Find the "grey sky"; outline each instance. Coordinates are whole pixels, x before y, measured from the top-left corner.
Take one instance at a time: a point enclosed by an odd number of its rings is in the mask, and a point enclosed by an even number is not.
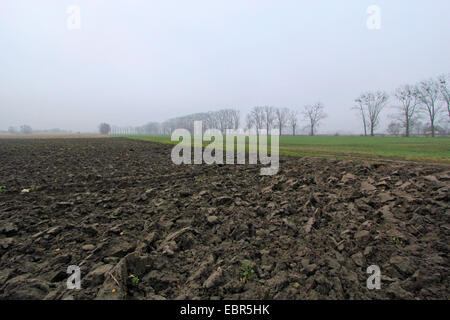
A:
[[[342,130],[360,132],[362,127],[351,108],[354,100],[362,91],[379,89],[390,92],[399,85],[415,82],[450,71],[450,0],[418,1],[409,0],[383,1],[346,0],[342,1],[276,1],[254,0],[203,1],[73,0],[0,0],[0,129],[27,124],[38,129],[57,127],[77,131],[96,131],[99,123],[104,121],[116,125],[140,125],[150,121],[160,121],[183,114],[225,108],[238,108],[243,114],[256,105],[269,105],[301,109],[306,104],[323,101],[328,115],[320,131]],[[366,8],[374,4],[381,8],[381,30],[368,30]],[[81,30],[67,30],[68,5],[79,5],[81,12]]]

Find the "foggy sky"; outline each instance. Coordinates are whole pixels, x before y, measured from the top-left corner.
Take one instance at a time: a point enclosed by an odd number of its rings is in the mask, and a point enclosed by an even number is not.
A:
[[[361,132],[361,123],[351,108],[355,98],[366,90],[385,90],[390,93],[399,85],[415,82],[450,71],[450,0],[418,1],[366,1],[362,0],[326,1],[207,0],[203,1],[143,0],[52,0],[0,0],[0,130],[27,123],[36,129],[62,128],[75,131],[94,132],[100,122],[123,126],[135,126],[189,113],[230,108],[240,109],[242,121],[246,112],[253,106],[264,105],[302,109],[304,105],[320,101],[324,103],[328,117],[318,131],[344,131]],[[381,8],[381,30],[370,30],[366,27],[367,7],[374,4]],[[65,11],[69,5],[78,5],[81,10],[81,30],[69,30],[66,25],[68,15]],[[385,117],[392,112],[385,110]]]

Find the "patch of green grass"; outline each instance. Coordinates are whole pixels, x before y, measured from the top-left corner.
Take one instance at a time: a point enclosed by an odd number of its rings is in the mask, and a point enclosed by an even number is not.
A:
[[[403,245],[403,241],[400,239],[396,237],[393,237],[392,240],[396,245]]]
[[[247,283],[248,281],[252,281],[254,277],[254,270],[251,266],[251,262],[247,261],[243,261],[241,265],[241,269],[240,280],[242,283]]]
[[[332,158],[349,158],[405,160],[424,162],[433,162],[450,163],[450,137],[438,137],[434,138],[422,137],[373,137],[351,136],[280,136],[279,149],[281,155],[292,156],[314,156]],[[156,142],[174,144],[178,144],[178,141],[171,141],[169,135],[138,135],[136,136],[122,136],[128,138]],[[211,142],[203,142],[204,147]],[[248,150],[248,140],[246,143],[246,150]]]
[[[132,275],[129,276],[129,277],[132,285],[135,286],[137,286],[138,285],[140,281],[139,277]]]
[[[400,137],[384,137],[336,136],[319,136],[315,137],[280,137],[280,154],[316,156],[335,157],[380,158],[398,160],[407,160],[431,162],[445,162],[450,163],[450,138],[446,137],[433,138],[419,137],[408,138]]]

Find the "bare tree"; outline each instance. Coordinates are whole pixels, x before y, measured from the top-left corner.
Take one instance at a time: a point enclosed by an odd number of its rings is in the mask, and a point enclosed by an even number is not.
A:
[[[448,87],[448,83],[450,78],[450,74],[444,74],[440,76],[439,75],[438,79],[441,96],[441,100],[447,105],[447,109],[449,118],[450,118],[450,91]]]
[[[245,129],[249,130],[254,127],[255,123],[254,117],[253,119],[251,112],[250,114],[249,112],[246,116]]]
[[[263,107],[259,107],[257,106],[252,109],[250,113],[251,117],[253,120],[253,125],[256,127],[257,135],[259,135],[259,130],[262,129],[264,122],[264,114]]]
[[[183,116],[169,119],[161,124],[159,130],[164,133],[169,134],[176,129],[181,128],[186,129],[193,133],[195,121],[202,121],[203,130],[212,129],[220,129],[222,133],[226,133],[226,129],[238,129],[240,122],[240,114],[239,110],[229,109],[221,109],[223,110],[190,114]]]
[[[439,103],[440,91],[440,87],[439,82],[432,79],[430,79],[421,82],[418,86],[417,94],[423,111],[428,115],[430,127],[431,135],[433,138],[435,135],[435,123],[438,115],[441,111],[441,106]]]
[[[220,110],[215,113],[217,117],[217,121],[219,125],[219,128],[223,135],[225,132],[225,131],[227,124],[227,115],[225,110]]]
[[[224,109],[211,113],[212,118],[216,118],[216,122],[219,126],[222,133],[225,133],[226,128],[227,129],[235,129],[239,128],[240,114],[238,110],[228,109]]]
[[[402,125],[405,129],[405,136],[408,137],[410,136],[410,130],[413,123],[416,119],[418,101],[417,96],[417,90],[414,86],[406,85],[396,89],[395,93],[395,97],[401,102],[401,106],[397,107],[400,111],[400,120]]]
[[[269,134],[270,130],[273,126],[273,125],[275,118],[275,108],[270,106],[264,106],[263,109],[263,120],[266,127],[266,133]]]
[[[238,129],[240,125],[240,111],[238,110],[230,109],[230,114],[232,119],[233,125],[233,129]]]
[[[290,112],[291,111],[287,108],[276,108],[275,111],[275,120],[279,129],[279,133],[280,135],[282,134],[282,130],[286,125],[288,121]]]
[[[314,136],[316,130],[319,125],[320,121],[325,118],[326,118],[326,114],[324,112],[324,106],[322,103],[318,102],[318,103],[312,105],[308,105],[304,107],[304,109],[303,113],[305,118],[309,121],[309,125],[310,135]]]
[[[365,106],[362,100],[362,96],[361,96],[356,99],[355,100],[355,101],[357,105],[352,108],[352,109],[357,110],[362,120],[363,124],[364,132],[364,136],[367,136],[367,131],[368,123],[365,108]]]
[[[298,122],[298,111],[296,110],[290,110],[288,117],[288,123],[289,125],[292,129],[292,135],[295,136],[296,134],[296,129]]]
[[[368,127],[370,131],[370,135],[374,137],[374,130],[378,127],[379,123],[379,117],[381,112],[386,105],[388,99],[388,95],[384,92],[379,91],[375,92],[368,92],[363,94],[355,100],[359,105],[362,111],[362,115],[364,116],[364,122]]]
[[[111,130],[111,128],[109,124],[105,123],[101,123],[99,126],[99,132],[102,134],[109,134]],[[128,134],[128,131],[127,132]]]

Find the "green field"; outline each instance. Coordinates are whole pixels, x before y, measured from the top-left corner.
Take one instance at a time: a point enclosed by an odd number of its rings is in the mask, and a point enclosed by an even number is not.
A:
[[[292,156],[315,156],[337,158],[391,159],[394,160],[405,160],[425,162],[433,162],[450,163],[450,137],[439,137],[435,138],[419,137],[406,138],[402,137],[372,137],[350,136],[280,136],[280,154]],[[170,140],[170,135],[153,135],[145,136],[139,135],[137,136],[125,136],[125,137],[134,139],[165,143],[177,144],[178,143]],[[204,145],[209,144],[205,141]]]

